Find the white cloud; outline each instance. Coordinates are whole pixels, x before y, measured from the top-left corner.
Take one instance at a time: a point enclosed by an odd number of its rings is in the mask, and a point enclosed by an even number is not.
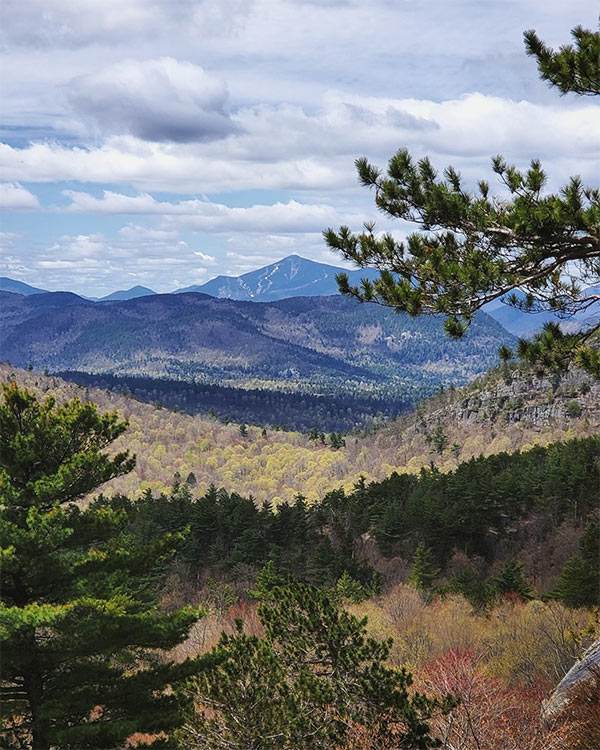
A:
[[[33,250],[17,264],[13,257],[5,257],[0,264],[7,274],[18,273],[29,283],[51,289],[66,289],[97,296],[137,283],[165,292],[184,285],[206,281],[214,274],[209,270],[215,266],[216,258],[198,250],[184,241],[176,231],[130,224],[122,228],[112,238],[101,233],[64,235],[45,247]]]
[[[218,260],[214,257],[198,251],[194,251],[194,256],[199,257],[202,262],[207,266],[213,266],[217,264]]]
[[[525,163],[534,156],[541,156],[548,171],[560,182],[569,176],[561,168],[564,163],[575,162],[584,179],[595,180],[600,152],[599,107],[584,100],[567,107],[517,102],[476,93],[452,100],[439,102],[413,99],[401,100],[328,94],[318,112],[312,114],[288,105],[248,108],[235,116],[245,132],[220,142],[187,144],[146,142],[131,136],[111,137],[98,147],[69,147],[55,143],[35,143],[21,149],[6,145],[0,146],[0,178],[25,181],[73,180],[132,184],[143,190],[203,193],[254,189],[323,191],[356,187],[353,159],[363,154],[382,163],[400,146],[409,146],[417,155],[430,154],[440,168],[451,162],[484,176],[489,173],[489,157],[501,151],[510,162]],[[155,207],[146,196],[129,201],[130,210],[154,212]]]
[[[75,112],[91,119],[103,133],[130,133],[144,140],[185,143],[195,141],[208,141],[224,137],[237,130],[228,113],[228,94],[224,82],[208,74],[203,68],[188,62],[180,62],[170,56],[158,59],[141,61],[127,60],[116,63],[99,71],[74,78],[68,86],[67,96]]]
[[[124,195],[105,190],[101,199],[89,194],[75,191],[65,191],[62,193],[73,201],[65,210],[70,213],[129,214],[163,215],[169,217],[167,221],[181,227],[204,232],[245,232],[249,231],[284,232],[305,232],[318,231],[326,225],[342,221],[357,222],[364,221],[364,217],[354,215],[343,216],[331,205],[304,204],[294,200],[284,203],[279,202],[271,205],[254,205],[246,207],[233,207],[205,200],[196,199],[177,202],[157,201],[148,193],[132,196]]]
[[[586,184],[596,184],[600,151],[597,103],[572,96],[560,97],[539,80],[535,63],[523,54],[522,31],[533,26],[551,46],[566,43],[573,25],[596,26],[598,10],[592,0],[471,0],[412,3],[383,0],[170,0],[3,0],[0,51],[4,95],[0,179],[19,192],[20,207],[38,212],[13,216],[12,265],[20,252],[31,284],[68,287],[80,260],[80,281],[93,294],[104,283],[121,287],[129,281],[161,289],[206,280],[206,271],[236,273],[293,253],[331,262],[319,230],[345,222],[358,229],[363,217],[376,218],[372,193],[358,185],[353,161],[362,154],[381,167],[401,145],[418,157],[428,153],[437,169],[453,163],[471,183],[484,176],[495,186],[489,156],[502,151],[509,162],[525,167],[531,157],[541,157],[554,191],[572,174],[580,174]],[[60,203],[60,191],[68,187],[69,206],[42,212],[30,183],[43,182],[43,204]],[[139,218],[110,237],[116,214]],[[35,266],[36,261],[73,265],[44,267]],[[378,227],[390,228],[379,215]]]
[[[0,183],[0,211],[32,211],[40,208],[39,202],[36,196],[16,182],[10,183]]]

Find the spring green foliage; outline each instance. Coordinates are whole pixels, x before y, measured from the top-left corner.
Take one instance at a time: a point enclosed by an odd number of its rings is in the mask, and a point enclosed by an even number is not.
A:
[[[2,735],[7,746],[40,750],[50,748],[120,748],[134,731],[160,732],[176,725],[179,715],[178,701],[163,690],[176,678],[178,669],[155,663],[148,649],[169,648],[183,639],[197,614],[186,610],[167,616],[158,614],[152,604],[148,578],[173,549],[175,539],[160,536],[148,547],[137,546],[126,532],[128,517],[118,502],[98,501],[83,510],[73,502],[133,466],[134,458],[123,452],[110,457],[103,452],[126,428],[114,414],[99,415],[94,407],[75,400],[58,407],[51,398],[40,404],[31,393],[12,384],[4,387],[0,413],[0,534],[1,592],[0,606]]]
[[[337,582],[334,589],[334,596],[336,600],[342,603],[358,603],[366,599],[374,592],[363,585],[358,581],[354,580],[345,570]]]
[[[404,670],[391,669],[385,665],[392,642],[380,642],[366,635],[366,619],[360,620],[338,607],[326,593],[312,586],[296,584],[272,589],[270,596],[262,599],[259,612],[265,634],[263,638],[244,634],[240,622],[237,633],[223,636],[216,648],[202,659],[198,676],[188,686],[200,711],[190,717],[181,733],[181,747],[192,749],[232,748],[260,750],[293,750],[340,747],[354,726],[363,727],[368,732],[373,747],[400,748],[431,748],[439,745],[430,735],[427,720],[433,713],[448,711],[455,702],[449,697],[437,702],[417,693],[408,693],[412,677]]]
[[[551,311],[565,318],[588,309],[599,298],[596,292],[583,293],[583,288],[600,285],[600,190],[584,186],[579,177],[573,177],[556,193],[544,193],[547,178],[538,159],[532,160],[529,169],[521,171],[497,155],[492,161],[493,170],[509,197],[500,199],[491,193],[489,183],[481,179],[475,192],[468,190],[456,169],[447,166],[441,178],[427,157],[415,162],[407,150],[402,148],[390,159],[386,175],[363,158],[355,161],[361,184],[375,189],[375,204],[385,215],[417,224],[419,229],[401,242],[388,233],[376,234],[374,223],[368,223],[362,233],[354,234],[345,225],[337,232],[328,228],[324,234],[328,246],[363,268],[379,268],[380,279],[363,281],[360,286],[351,286],[345,273],[338,276],[340,291],[361,301],[375,302],[412,315],[444,315],[446,332],[456,339],[464,335],[476,311],[495,299],[528,312]],[[565,48],[555,55],[531,32],[526,33],[527,51],[537,57],[542,75],[564,91],[595,94],[600,93],[599,34],[576,28],[573,33],[579,49]],[[575,334],[562,334],[557,324],[550,324],[532,341],[520,340],[518,355],[543,368],[565,369],[572,362],[600,378],[600,351],[595,344],[600,324]],[[509,356],[509,349],[502,347],[503,356]]]

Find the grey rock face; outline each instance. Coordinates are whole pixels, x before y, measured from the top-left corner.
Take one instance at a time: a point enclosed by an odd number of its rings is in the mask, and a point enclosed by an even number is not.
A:
[[[544,704],[542,717],[547,722],[553,722],[564,717],[569,707],[572,697],[577,689],[583,686],[589,689],[600,691],[600,637],[588,649],[580,660],[575,663],[558,685],[548,700]]]

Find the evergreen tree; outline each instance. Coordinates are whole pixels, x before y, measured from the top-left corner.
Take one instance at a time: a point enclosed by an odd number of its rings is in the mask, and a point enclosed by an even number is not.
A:
[[[342,603],[358,603],[368,598],[370,593],[360,582],[351,577],[347,571],[344,571],[342,575],[338,580],[334,589],[334,598]]]
[[[523,565],[515,559],[511,557],[503,566],[498,576],[494,579],[495,589],[497,593],[501,596],[512,593],[517,594],[524,599],[531,599],[535,596],[532,588],[526,584],[522,571]]]
[[[258,575],[256,585],[254,589],[247,592],[251,597],[260,600],[268,597],[273,589],[285,585],[286,581],[285,577],[279,573],[273,560],[269,560],[262,568]]]
[[[459,594],[465,597],[474,608],[482,608],[489,604],[494,598],[494,589],[488,581],[479,579],[471,565],[468,565],[451,578],[448,584],[438,589],[438,592],[443,596],[450,594]]]
[[[540,77],[551,85],[556,87],[563,93],[573,92],[582,95],[600,95],[600,33],[585,29],[580,26],[576,26],[571,33],[576,46],[564,45],[556,52],[547,47],[539,38],[534,30],[526,31],[524,35],[527,54],[534,57],[537,61]]]
[[[443,429],[442,422],[438,420],[433,434],[427,437],[427,442],[432,445],[435,450],[438,454],[442,454],[448,445],[449,441]]]
[[[163,616],[156,611],[148,585],[148,575],[173,548],[175,540],[166,536],[145,547],[135,545],[127,533],[128,501],[100,499],[84,510],[74,503],[106,481],[131,469],[135,460],[124,451],[110,457],[103,452],[127,427],[115,414],[99,415],[94,406],[74,400],[58,407],[51,397],[40,403],[31,393],[12,384],[3,387],[3,400],[0,406],[0,558],[1,564],[0,633],[2,656],[0,667],[1,707],[5,743],[18,748],[122,748],[131,733],[167,731],[178,723],[180,714],[177,698],[165,691],[183,668],[157,664],[148,649],[169,648],[181,641],[198,615],[190,610]]]
[[[404,670],[391,669],[385,665],[392,642],[380,642],[366,635],[366,619],[360,620],[338,608],[325,592],[314,587],[297,584],[273,589],[270,596],[262,600],[258,613],[266,633],[263,639],[243,634],[241,623],[233,636],[224,634],[216,648],[201,660],[198,676],[190,683],[189,689],[199,712],[190,716],[181,734],[181,746],[187,750],[222,748],[264,750],[297,750],[342,747],[352,727],[357,725],[366,729],[373,746],[393,749],[430,748],[439,745],[430,735],[427,719],[435,712],[449,710],[454,703],[449,697],[439,702],[418,694],[408,694],[412,677]]]
[[[420,591],[429,591],[432,587],[434,579],[436,578],[440,571],[434,567],[432,550],[421,541],[417,547],[413,559],[412,570],[408,580],[409,584]]]
[[[571,557],[562,569],[560,577],[555,590],[555,596],[571,607],[585,607],[600,606],[600,525],[594,521],[587,525],[580,541],[580,553]]]
[[[558,193],[543,195],[547,178],[537,158],[526,171],[520,171],[497,155],[492,161],[492,168],[511,198],[501,200],[491,195],[488,182],[481,180],[477,192],[467,191],[459,173],[450,165],[441,179],[427,157],[415,163],[406,149],[400,149],[390,160],[386,176],[364,158],[355,161],[361,183],[375,189],[375,205],[388,216],[416,223],[420,229],[401,242],[389,233],[376,235],[374,222],[367,224],[361,234],[353,234],[347,226],[336,232],[329,228],[323,233],[329,246],[362,267],[377,267],[381,276],[373,282],[365,278],[359,286],[350,286],[346,273],[338,276],[340,291],[357,299],[386,305],[414,316],[423,314],[446,315],[446,332],[457,339],[465,333],[476,311],[495,299],[528,312],[550,311],[566,318],[585,311],[599,299],[593,287],[600,285],[600,189],[583,186],[579,177],[573,177]],[[578,48],[564,47],[557,54],[546,48],[532,30],[525,34],[527,52],[537,57],[541,75],[562,90],[585,94],[600,94],[600,33],[577,28],[572,32]],[[600,378],[600,349],[597,345],[600,322],[581,332],[564,334],[556,324],[548,324],[541,335],[519,342],[518,355],[543,368],[563,369],[573,362]],[[588,294],[581,291],[586,285],[593,289]],[[512,356],[505,347],[502,355]]]

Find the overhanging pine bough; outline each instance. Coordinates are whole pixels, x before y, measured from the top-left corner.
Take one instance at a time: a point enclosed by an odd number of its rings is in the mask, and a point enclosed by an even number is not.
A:
[[[346,226],[336,232],[328,228],[324,234],[327,245],[362,267],[376,267],[381,277],[373,282],[364,279],[359,286],[351,286],[345,273],[338,276],[340,291],[363,302],[375,302],[415,316],[423,314],[444,314],[446,331],[457,339],[465,333],[476,311],[496,299],[527,312],[551,311],[564,318],[584,312],[600,299],[597,289],[587,294],[581,290],[600,284],[600,190],[582,185],[580,177],[574,177],[556,194],[543,193],[548,178],[535,158],[525,172],[507,164],[501,156],[494,157],[491,164],[502,188],[503,196],[491,196],[488,182],[479,181],[477,191],[467,191],[459,173],[449,166],[440,178],[427,157],[415,162],[407,150],[402,148],[390,159],[386,175],[363,158],[355,161],[361,184],[375,188],[375,204],[385,215],[416,223],[420,229],[400,242],[388,233],[376,234],[374,222],[365,225],[363,233],[355,234]],[[528,53],[537,56],[541,75],[564,92],[597,93],[600,88],[600,63],[592,64],[593,50],[600,47],[600,34],[576,29],[582,53],[566,47],[554,54],[537,39],[534,32],[525,32]],[[600,377],[600,353],[594,344],[600,324],[575,334],[563,334],[557,324],[551,324],[531,342],[520,341],[519,355],[543,367],[563,369],[573,362]],[[596,84],[583,92],[583,79]],[[562,78],[551,71],[563,70]],[[576,56],[585,54],[585,61]]]

